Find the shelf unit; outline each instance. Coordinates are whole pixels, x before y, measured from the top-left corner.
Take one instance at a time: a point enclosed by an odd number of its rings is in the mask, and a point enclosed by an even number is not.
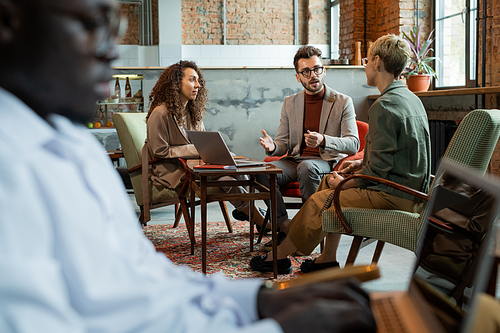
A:
[[[111,121],[111,117],[113,113],[118,112],[144,112],[143,101],[143,96],[141,102],[132,101],[128,101],[122,97],[119,102],[110,101],[111,98],[96,103],[97,108],[97,112],[95,122],[100,122],[102,127],[106,127],[107,123]],[[117,74],[112,76],[113,78],[110,82],[110,86],[114,86],[117,77],[120,81],[120,86],[123,91],[124,89],[127,76],[130,81],[140,81],[140,87],[141,93],[143,90],[143,74]],[[133,84],[131,82],[132,90],[134,90]],[[130,99],[134,99],[134,97],[129,97]]]

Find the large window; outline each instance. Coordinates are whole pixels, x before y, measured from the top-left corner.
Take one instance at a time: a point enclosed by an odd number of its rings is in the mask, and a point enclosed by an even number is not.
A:
[[[442,61],[436,61],[436,71],[439,79],[434,82],[436,87],[467,87],[475,86],[476,78],[476,34],[477,0],[435,0],[435,26],[436,30],[435,51],[436,56]]]
[[[340,31],[339,23],[340,13],[340,0],[331,1],[331,7],[330,11],[331,15],[331,27],[330,50],[330,59],[339,59],[340,55],[339,48],[340,37],[339,39]]]

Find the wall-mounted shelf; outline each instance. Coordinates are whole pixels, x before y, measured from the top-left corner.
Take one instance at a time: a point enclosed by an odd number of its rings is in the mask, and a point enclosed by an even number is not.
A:
[[[100,105],[141,105],[144,103],[142,102],[98,102],[95,104]]]
[[[457,89],[441,90],[437,90],[422,92],[416,92],[415,95],[419,97],[447,96],[470,95],[478,95],[489,94],[500,93],[500,86],[494,86],[492,87],[467,88]],[[369,95],[367,99],[374,100],[376,99],[381,95]]]

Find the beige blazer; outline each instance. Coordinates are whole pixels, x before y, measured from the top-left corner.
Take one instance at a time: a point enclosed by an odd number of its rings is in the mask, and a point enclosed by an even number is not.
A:
[[[325,91],[319,127],[319,133],[323,134],[325,138],[325,146],[319,149],[320,155],[323,160],[334,162],[334,165],[348,154],[353,154],[357,153],[360,145],[356,122],[356,116],[352,100],[349,96],[340,93],[332,89],[325,85]],[[296,157],[300,156],[300,149],[303,136],[304,120],[305,90],[284,99],[281,116],[277,137],[273,141],[276,145],[276,149],[268,155],[281,156],[287,154]]]
[[[165,105],[160,105],[154,109],[147,121],[147,139],[148,143],[150,160],[157,158],[161,161],[151,164],[151,179],[154,185],[160,187],[176,188],[181,185],[184,178],[184,169],[178,158],[193,159],[199,158],[199,154],[194,146],[188,139],[182,128],[178,125],[175,119],[168,111]],[[198,128],[194,128],[188,115],[187,124],[188,130],[204,130],[204,124],[200,124]]]

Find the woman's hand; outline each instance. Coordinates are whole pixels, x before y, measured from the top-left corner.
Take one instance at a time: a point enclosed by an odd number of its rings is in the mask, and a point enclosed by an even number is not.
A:
[[[345,161],[341,163],[339,171],[340,174],[351,174],[360,171],[362,168],[362,161],[361,159],[359,160]]]
[[[330,178],[328,180],[328,184],[331,189],[335,189],[338,185],[344,178],[345,177],[340,176],[337,172],[333,171]]]

